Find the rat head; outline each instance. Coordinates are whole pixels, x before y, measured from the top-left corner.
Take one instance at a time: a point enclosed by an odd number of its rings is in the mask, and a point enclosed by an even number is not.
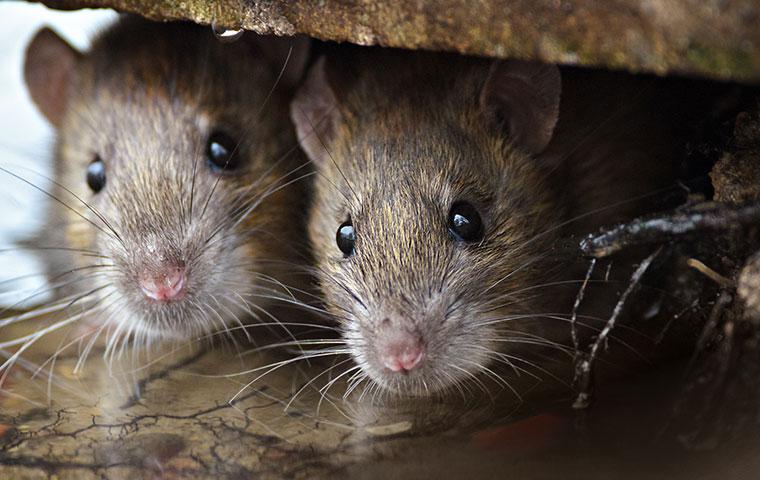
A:
[[[24,73],[32,99],[57,130],[55,207],[51,229],[58,231],[67,249],[77,277],[62,277],[69,291],[96,300],[98,317],[118,330],[153,337],[185,337],[228,327],[267,296],[272,297],[282,263],[295,255],[287,239],[297,238],[299,220],[291,213],[302,195],[298,178],[304,161],[293,153],[296,143],[287,118],[287,95],[305,61],[306,45],[302,39],[276,39],[248,34],[235,44],[217,42],[210,29],[188,24],[157,24],[130,17],[114,25],[94,41],[91,51],[81,54],[47,28],[39,32],[28,48]]]
[[[372,50],[342,64],[356,67],[339,71],[323,58],[316,63],[290,107],[300,142],[318,169],[309,230],[327,304],[343,325],[345,343],[365,374],[383,388],[404,394],[422,395],[441,390],[488,370],[490,361],[502,357],[510,339],[524,339],[530,327],[516,319],[531,313],[526,301],[530,287],[546,276],[542,260],[549,230],[557,215],[535,155],[549,143],[558,113],[560,82],[557,68],[516,61],[490,62],[427,54],[401,55]]]

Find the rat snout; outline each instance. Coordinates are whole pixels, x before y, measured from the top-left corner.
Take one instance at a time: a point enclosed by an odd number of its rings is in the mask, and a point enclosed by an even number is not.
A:
[[[145,296],[153,300],[160,301],[169,301],[176,300],[182,297],[185,289],[186,272],[184,266],[162,266],[155,269],[147,269],[142,273],[138,279],[138,283],[141,290]]]
[[[378,338],[376,344],[376,350],[380,361],[385,367],[394,372],[400,372],[405,373],[414,369],[420,366],[425,355],[425,349],[420,335],[414,332],[411,332],[388,325],[390,322],[384,321],[378,333]]]
[[[380,353],[384,366],[394,372],[407,372],[417,367],[424,356],[424,351],[420,342],[403,342],[389,345],[384,349],[385,351]]]

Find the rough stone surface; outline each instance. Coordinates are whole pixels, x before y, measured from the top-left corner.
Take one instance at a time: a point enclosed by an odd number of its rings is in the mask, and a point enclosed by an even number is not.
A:
[[[710,175],[715,191],[715,200],[732,204],[739,204],[751,202],[760,202],[760,97],[753,108],[737,115],[731,145],[711,171]],[[756,252],[748,258],[738,275],[737,284],[737,292],[745,307],[745,316],[756,324],[760,324],[760,252]],[[756,249],[757,245],[750,246]]]
[[[0,387],[0,479],[138,479],[155,480],[230,479],[310,479],[357,478],[340,472],[352,465],[363,472],[376,461],[425,448],[444,448],[447,435],[465,440],[484,423],[491,429],[495,419],[514,414],[518,400],[509,390],[502,390],[499,411],[486,398],[479,409],[472,403],[433,401],[421,405],[424,415],[400,401],[386,408],[369,402],[345,403],[335,388],[345,388],[321,373],[329,373],[330,363],[295,369],[273,369],[261,376],[281,355],[238,356],[220,351],[166,351],[141,366],[136,378],[134,358],[104,362],[99,345],[83,370],[73,373],[80,352],[58,350],[61,339],[44,339],[38,350],[19,362]],[[518,385],[524,392],[548,391],[537,379]],[[29,327],[2,329],[0,338],[12,338]],[[43,372],[34,378],[24,365],[38,365]],[[323,398],[319,388],[331,383],[323,392],[330,396]],[[388,478],[385,476],[359,475],[363,478]],[[409,477],[442,478],[427,474]],[[52,351],[56,362],[47,362]]]
[[[745,315],[751,320],[756,323],[760,322],[760,251],[749,259],[744,267],[740,272],[737,289],[739,296],[743,301],[745,305]]]
[[[760,201],[760,97],[754,110],[740,113],[735,120],[734,135],[729,151],[725,152],[721,158],[711,171],[710,175],[715,191],[715,200],[736,204],[752,201],[756,202]]]
[[[111,7],[121,11],[137,13],[156,20],[190,19],[197,22],[283,35],[303,33],[320,39],[418,49],[444,50],[484,56],[533,58],[558,63],[601,66],[659,73],[681,73],[751,82],[760,82],[760,4],[755,0],[510,0],[420,0],[379,2],[372,0],[177,0],[39,0],[53,8]]]

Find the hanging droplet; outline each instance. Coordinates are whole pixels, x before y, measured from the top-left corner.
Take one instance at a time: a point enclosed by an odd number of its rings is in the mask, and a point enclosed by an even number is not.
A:
[[[235,41],[239,39],[243,34],[246,31],[242,28],[238,29],[229,29],[219,25],[215,21],[212,24],[212,30],[217,39],[225,43],[230,43]]]

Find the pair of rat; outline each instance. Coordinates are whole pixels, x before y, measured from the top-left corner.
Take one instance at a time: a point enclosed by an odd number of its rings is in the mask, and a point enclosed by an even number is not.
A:
[[[552,247],[570,225],[587,228],[595,208],[637,195],[641,181],[608,188],[600,179],[611,168],[645,179],[648,166],[632,161],[628,170],[619,166],[628,153],[583,151],[576,140],[608,131],[567,131],[575,143],[556,140],[563,82],[556,67],[520,61],[495,61],[439,54],[348,47],[309,61],[308,41],[249,35],[234,43],[220,43],[207,28],[186,24],[158,24],[126,17],[99,36],[85,55],[76,51],[50,30],[40,31],[28,48],[24,74],[33,100],[58,131],[48,227],[40,243],[49,255],[49,278],[60,294],[59,311],[76,303],[96,321],[90,338],[106,337],[111,346],[128,339],[138,344],[164,339],[187,339],[242,327],[252,318],[271,323],[270,307],[309,286],[302,273],[313,256],[324,303],[340,324],[344,342],[361,369],[358,381],[368,378],[387,389],[408,394],[429,394],[492,371],[492,364],[518,362],[518,346],[557,345],[569,336],[565,322],[547,329],[548,318],[566,319],[569,309],[549,287],[578,276],[554,255]],[[595,155],[597,159],[573,167],[572,156]],[[592,180],[584,169],[600,171]]]

